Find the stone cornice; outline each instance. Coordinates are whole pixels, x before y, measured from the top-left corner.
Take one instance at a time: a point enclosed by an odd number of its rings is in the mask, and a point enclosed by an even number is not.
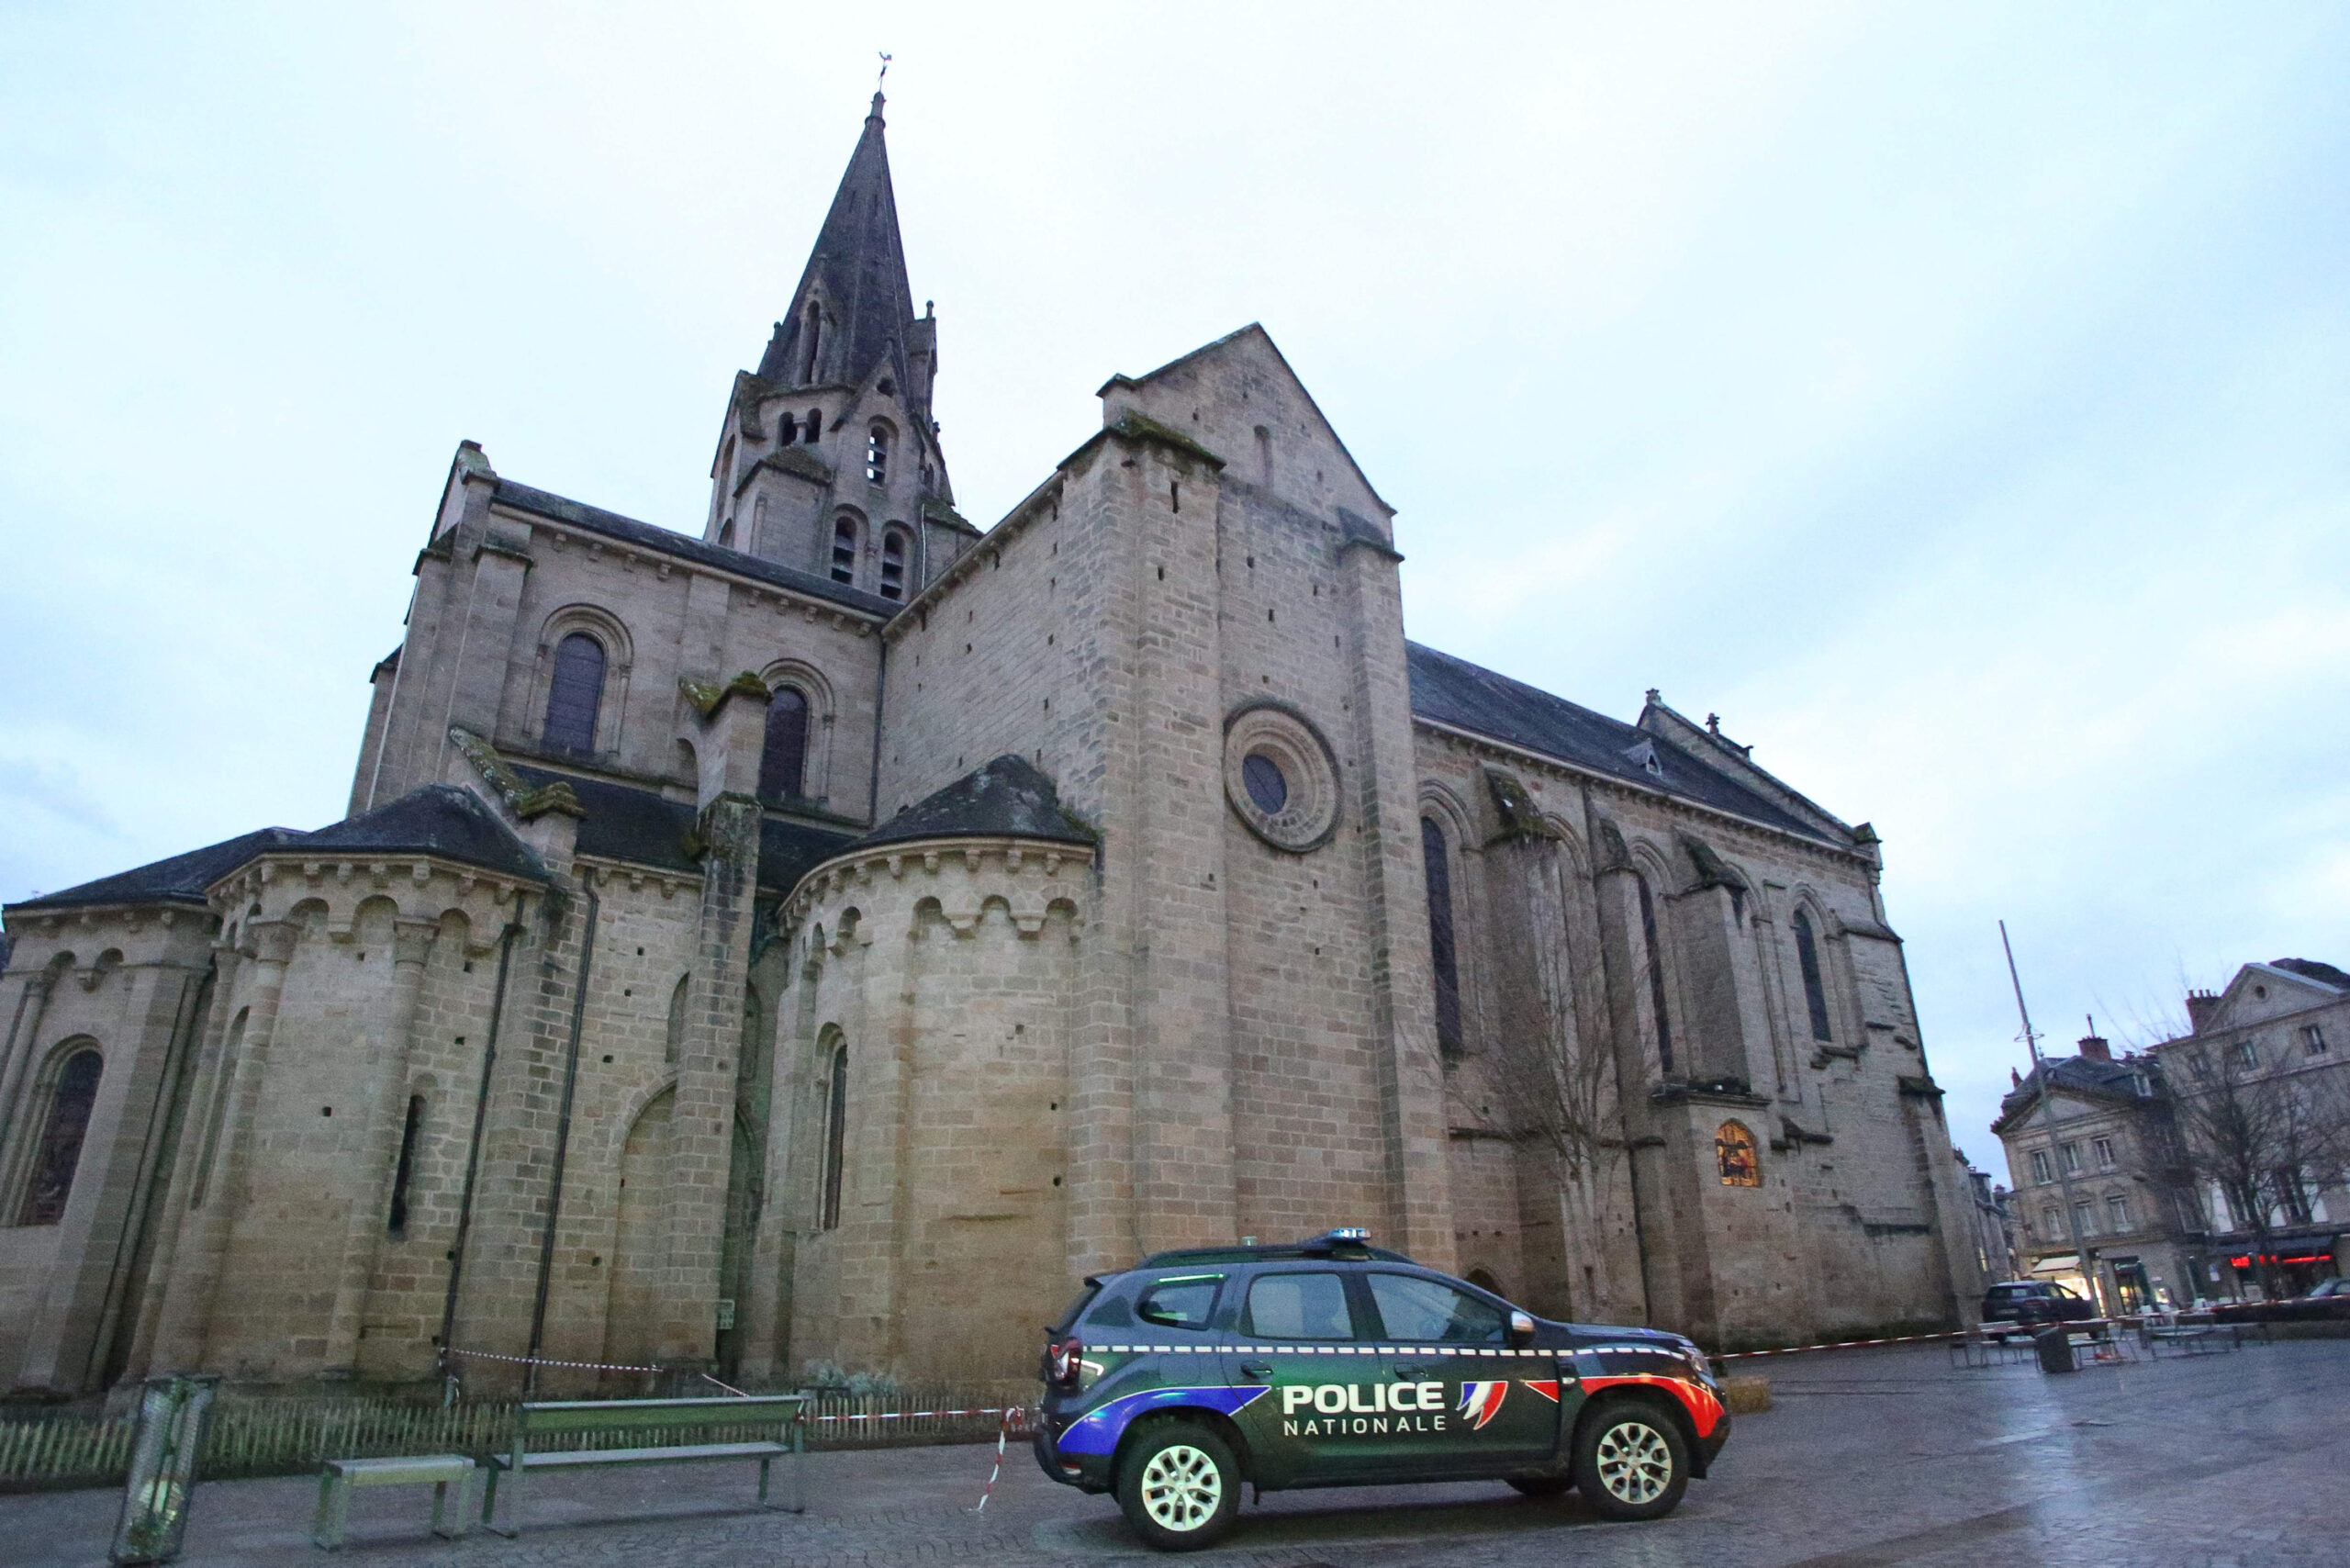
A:
[[[811,622],[826,621],[861,638],[891,619],[894,613],[863,610],[720,567],[668,555],[502,502],[493,509],[498,514],[531,523],[534,530],[545,533],[555,549],[583,547],[591,561],[610,556],[627,569],[650,568],[661,581],[674,575],[702,575],[726,583],[741,590],[755,604],[775,603],[780,614],[799,610]]]
[[[796,930],[812,905],[837,889],[871,884],[878,874],[898,881],[912,871],[934,877],[949,862],[958,862],[968,873],[978,874],[990,856],[1002,858],[1005,873],[1018,875],[1034,864],[1046,879],[1058,878],[1064,866],[1091,868],[1094,852],[1083,846],[1061,842],[1007,836],[956,836],[899,843],[845,851],[809,869],[782,903],[778,926],[787,931]]]
[[[179,899],[158,899],[153,901],[76,906],[53,910],[27,910],[19,904],[4,909],[9,929],[18,935],[36,934],[53,938],[72,929],[94,929],[119,924],[126,932],[136,933],[151,919],[158,927],[167,930],[182,920],[207,925],[217,919],[212,910],[203,903]]]
[[[699,892],[703,879],[698,872],[648,867],[639,863],[601,857],[582,855],[575,857],[574,866],[584,887],[590,881],[608,890],[624,887],[631,891],[642,891],[649,883],[665,901],[682,891]]]
[[[1413,726],[1446,739],[1474,756],[1538,767],[1561,777],[1592,783],[1710,822],[1728,823],[1814,853],[1839,857],[1874,869],[1875,861],[1853,850],[1660,790],[1647,787],[1551,756],[1415,713]]]

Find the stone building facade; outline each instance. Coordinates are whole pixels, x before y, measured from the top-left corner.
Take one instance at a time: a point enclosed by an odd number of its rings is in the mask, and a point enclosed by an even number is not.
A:
[[[2194,1230],[2178,1207],[2174,1110],[2159,1061],[2150,1055],[2128,1054],[2117,1059],[2106,1039],[2084,1036],[2075,1056],[2044,1058],[2029,1075],[2018,1077],[1992,1129],[2001,1139],[2017,1186],[2009,1200],[2026,1276],[2056,1282],[2111,1314],[2188,1305],[2199,1295],[2186,1252]]]
[[[2103,1038],[2085,1036],[2076,1057],[2045,1058],[2031,1074],[2019,1076],[1992,1130],[2001,1138],[2017,1187],[2011,1200],[2021,1250],[2034,1276],[2072,1280],[2114,1312],[2259,1296],[2264,1274],[2289,1294],[2340,1273],[2341,1244],[2350,1226],[2350,972],[2313,959],[2286,958],[2242,966],[2224,991],[2188,995],[2188,1033],[2117,1059]],[[2233,1092],[2249,1101],[2241,1152],[2262,1170],[2257,1198],[2232,1198],[2212,1172],[2213,1119],[2196,1115],[2196,1107]],[[2266,1204],[2266,1226],[2255,1227],[2244,1202]],[[2266,1230],[2267,1267],[2262,1268],[2256,1228]],[[2273,1126],[2277,1110],[2305,1126]]]
[[[420,552],[404,639],[376,670],[346,820],[317,832],[271,828],[7,909],[0,1117],[0,1378],[69,1393],[160,1369],[206,1367],[252,1382],[522,1375],[487,1354],[785,1380],[811,1359],[919,1376],[1024,1373],[1036,1332],[1079,1278],[1158,1249],[1355,1225],[1551,1314],[1673,1326],[1718,1346],[1953,1321],[1979,1294],[1970,1213],[1879,888],[1880,848],[1653,694],[1628,725],[1404,639],[1391,513],[1261,328],[1248,327],[1147,375],[1105,383],[1102,428],[984,533],[957,513],[932,408],[938,328],[907,286],[878,100],[783,322],[726,398],[699,538],[630,520],[509,480],[462,443]],[[538,1386],[593,1387],[599,1374],[549,1370]]]

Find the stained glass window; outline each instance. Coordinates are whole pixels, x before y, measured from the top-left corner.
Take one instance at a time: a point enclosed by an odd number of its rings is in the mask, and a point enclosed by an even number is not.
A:
[[[20,1226],[51,1225],[61,1221],[70,1194],[102,1072],[102,1057],[94,1047],[75,1051],[59,1070],[17,1222]]]
[[[1830,1041],[1832,1037],[1820,966],[1812,926],[1806,912],[1798,909],[1792,917],[1798,963],[1806,1001],[1811,1035],[1816,1041]]]
[[[1744,1187],[1759,1187],[1761,1183],[1758,1154],[1753,1133],[1741,1122],[1731,1120],[1721,1125],[1718,1131],[1716,1144],[1718,1173],[1722,1184]]]
[[[1439,825],[1432,818],[1423,817],[1422,825],[1438,1045],[1445,1056],[1458,1056],[1463,1049],[1457,951],[1448,848]]]
[[[778,687],[769,703],[761,762],[758,790],[762,796],[793,798],[802,795],[808,733],[808,703],[803,694],[792,686]]]
[[[597,723],[606,670],[605,650],[595,638],[580,632],[565,636],[555,650],[543,740],[549,749],[590,754],[595,748]]]

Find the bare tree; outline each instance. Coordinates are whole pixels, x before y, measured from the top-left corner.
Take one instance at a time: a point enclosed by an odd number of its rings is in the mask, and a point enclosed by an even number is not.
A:
[[[2350,1086],[2337,1071],[2265,1072],[2244,1062],[2234,1048],[2221,1049],[2216,1066],[2199,1046],[2185,1081],[2169,1073],[2175,1099],[2176,1127],[2167,1161],[2175,1183],[2199,1196],[2205,1188],[2216,1187],[2240,1227],[2251,1233],[2255,1268],[2265,1296],[2276,1299],[2274,1230],[2310,1222],[2310,1193],[2341,1183],[2350,1168]]]
[[[1522,913],[1497,933],[1501,972],[1494,989],[1494,1048],[1481,1066],[1497,1101],[1494,1118],[1513,1142],[1543,1155],[1557,1179],[1572,1250],[1593,1270],[1592,1285],[1611,1301],[1615,1294],[1605,1223],[1626,1152],[1615,1056],[1604,1031],[1586,1031],[1580,1023],[1566,855],[1561,844],[1530,834],[1508,842],[1496,855],[1495,869],[1505,877]],[[1583,1302],[1582,1311],[1599,1310],[1602,1303]]]

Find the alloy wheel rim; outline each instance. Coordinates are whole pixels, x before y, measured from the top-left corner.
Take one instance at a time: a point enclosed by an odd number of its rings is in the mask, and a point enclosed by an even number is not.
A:
[[[1608,1494],[1627,1505],[1646,1505],[1662,1495],[1671,1481],[1673,1462],[1670,1450],[1661,1434],[1645,1423],[1634,1421],[1617,1424],[1603,1434],[1596,1450],[1598,1474]]]
[[[1189,1444],[1177,1443],[1158,1451],[1146,1465],[1140,1481],[1144,1509],[1154,1522],[1169,1531],[1187,1532],[1200,1529],[1214,1518],[1223,1498],[1222,1477],[1211,1455]]]

